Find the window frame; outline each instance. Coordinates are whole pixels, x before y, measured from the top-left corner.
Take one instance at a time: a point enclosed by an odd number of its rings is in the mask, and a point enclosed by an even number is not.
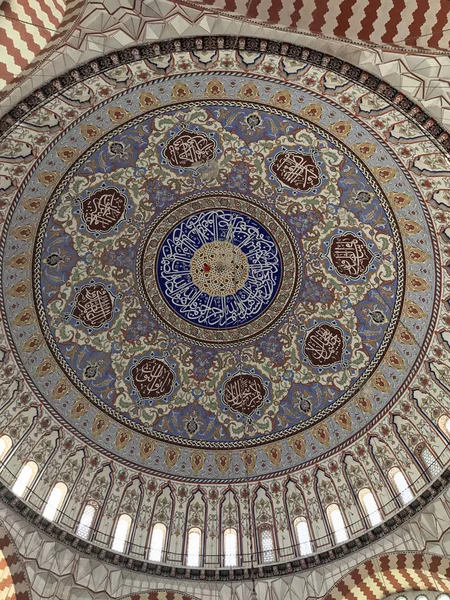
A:
[[[343,544],[347,542],[350,538],[348,529],[348,525],[346,523],[340,506],[335,502],[327,506],[326,512],[327,520],[331,530],[331,534],[335,545]],[[338,512],[340,520],[342,521],[343,527],[336,530],[333,520],[332,516],[331,516],[334,512]]]
[[[12,447],[12,440],[10,436],[6,434],[2,434],[4,435],[0,436],[0,441],[5,440],[5,447],[3,451],[4,452],[0,452],[0,463],[3,463],[5,458],[6,458]]]
[[[223,537],[223,567],[237,567],[240,565],[239,554],[239,541],[238,532],[235,527],[227,527],[223,532],[222,539]],[[227,534],[231,533],[232,531],[235,538],[236,544],[235,562],[232,564],[227,563],[227,557],[228,555],[226,549],[226,540]]]
[[[447,414],[442,414],[438,421],[438,426],[442,433],[448,438],[450,438],[450,416]]]
[[[99,503],[91,499],[84,504],[83,511],[77,525],[76,534],[80,539],[91,540],[94,529],[94,524],[100,509]],[[82,523],[82,520],[86,510],[88,507],[92,507],[94,509],[94,513],[91,521],[89,526]],[[86,537],[80,534],[80,528],[83,527],[88,531]]]
[[[440,463],[438,458],[430,449],[426,444],[420,444],[417,453],[417,455],[420,461],[421,465],[427,476],[431,479],[433,479],[439,476],[441,472],[441,468]],[[425,452],[429,456],[430,462],[428,463],[424,456]],[[435,470],[437,472],[432,472]]]
[[[314,552],[314,548],[313,539],[311,533],[311,529],[309,521],[304,515],[300,515],[295,518],[293,523],[296,543],[296,547],[298,551],[299,556],[304,557],[312,555]],[[309,539],[306,543],[301,541],[298,533],[298,523],[305,523],[309,535]],[[304,545],[309,544],[310,552],[302,552],[302,546],[306,546]]]
[[[275,541],[274,530],[273,526],[269,524],[263,524],[258,527],[258,539],[260,551],[261,563],[264,564],[272,563],[277,561],[277,553]],[[265,531],[269,531],[271,536],[272,542],[272,550],[264,550],[262,536]],[[265,559],[265,554],[273,553],[273,560]]]
[[[166,550],[166,546],[168,530],[166,524],[161,522],[156,522],[153,526],[151,530],[150,541],[148,551],[148,561],[160,563],[165,561]],[[163,538],[160,551],[159,559],[156,559],[151,556],[152,550],[152,543],[154,534],[157,529],[163,530]]]
[[[66,484],[61,481],[57,481],[53,486],[47,498],[45,506],[42,512],[43,517],[47,519],[50,522],[57,522],[61,514],[61,508],[67,496],[68,492],[68,488]],[[57,503],[57,506],[51,506],[50,501],[52,494],[58,489],[62,489],[62,494]]]
[[[130,542],[129,537],[130,539],[130,534],[132,523],[132,517],[127,513],[122,513],[118,518],[114,530],[114,534],[112,539],[111,548],[114,552],[117,552],[122,554],[126,552],[125,551],[127,546]],[[122,520],[126,520],[128,524],[126,534],[124,538],[117,539],[119,525]],[[120,541],[124,543],[121,548],[122,549],[114,548],[116,542]]]
[[[363,510],[365,516],[369,523],[371,527],[376,527],[380,525],[383,521],[383,517],[381,513],[380,507],[376,497],[372,490],[368,487],[364,487],[358,491],[358,499]],[[372,496],[374,503],[376,507],[376,511],[369,513],[369,510],[364,501],[364,497],[367,497],[368,495]],[[378,514],[379,520],[375,522],[373,520],[373,515],[375,515]]]
[[[414,495],[412,491],[411,486],[406,476],[401,469],[397,466],[393,466],[388,473],[388,477],[396,493],[396,498],[403,506],[407,506],[411,502],[414,500]],[[395,480],[397,473],[401,475],[404,479],[407,485],[401,492],[398,485]],[[410,498],[405,498],[409,492]]]
[[[35,461],[27,461],[20,469],[17,474],[14,484],[12,486],[11,490],[17,497],[22,498],[26,498],[31,491],[31,489],[39,471],[39,467]],[[27,466],[31,466],[32,473],[28,481],[24,484],[18,484],[22,473]],[[22,485],[22,489],[20,489],[20,485]]]
[[[203,530],[199,527],[190,527],[187,533],[186,551],[185,562],[186,566],[192,568],[200,568],[202,564],[203,540]],[[199,537],[198,558],[197,564],[190,564],[190,555],[191,535],[198,532]]]

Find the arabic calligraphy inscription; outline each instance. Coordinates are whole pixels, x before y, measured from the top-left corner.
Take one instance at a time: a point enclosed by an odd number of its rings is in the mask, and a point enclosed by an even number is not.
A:
[[[105,233],[110,232],[123,216],[126,204],[126,197],[114,188],[107,188],[98,190],[87,198],[81,201],[81,216],[88,229],[93,232]]]
[[[95,284],[85,286],[79,291],[75,298],[72,314],[82,322],[87,327],[99,328],[110,320],[113,315],[113,300],[106,287],[102,284]]]
[[[144,358],[136,365],[132,367],[131,372],[133,383],[141,398],[146,398],[148,399],[166,397],[172,392],[174,385],[174,373],[165,362],[154,358]]]
[[[344,338],[341,330],[326,323],[316,327],[307,334],[304,344],[304,352],[313,366],[320,367],[327,367],[342,361],[344,346]]]
[[[301,191],[309,191],[321,183],[321,172],[314,159],[311,155],[290,151],[278,153],[272,165],[272,170],[278,179],[285,185],[291,188]]]
[[[202,165],[215,158],[217,153],[217,142],[204,133],[189,131],[183,131],[169,141],[164,149],[162,153],[172,166],[177,167],[194,168]]]
[[[348,232],[344,234],[333,238],[330,248],[330,258],[337,271],[340,275],[355,279],[359,278],[366,273],[374,256],[367,247],[365,241],[349,231]]]
[[[225,209],[201,211],[181,221],[169,234],[161,245],[157,262],[158,283],[166,301],[185,319],[198,325],[217,329],[235,327],[248,322],[263,312],[270,304],[277,293],[281,282],[282,264],[278,248],[270,233],[259,223],[248,215]]]
[[[232,411],[241,413],[248,416],[262,406],[267,396],[267,390],[260,378],[254,375],[245,373],[236,375],[226,382],[224,386],[223,401]]]

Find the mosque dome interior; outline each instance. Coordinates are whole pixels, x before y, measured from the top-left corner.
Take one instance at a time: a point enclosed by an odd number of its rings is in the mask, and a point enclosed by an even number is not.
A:
[[[0,586],[5,599],[180,600],[449,600],[450,586],[450,116],[449,8],[445,0],[403,2],[356,0],[248,0],[103,0],[13,0],[0,4],[0,271]]]

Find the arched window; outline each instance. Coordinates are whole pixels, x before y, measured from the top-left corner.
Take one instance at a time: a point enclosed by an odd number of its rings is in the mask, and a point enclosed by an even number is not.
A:
[[[440,474],[441,470],[439,463],[437,459],[427,447],[423,447],[420,453],[420,459],[424,467],[428,474],[432,478],[436,477]]]
[[[438,421],[438,425],[443,432],[449,437],[450,437],[450,417],[447,415],[442,415]]]
[[[381,523],[382,519],[377,503],[373,494],[368,488],[366,488],[359,491],[359,499],[364,509],[364,511],[368,519],[371,526],[374,527],[380,523]]]
[[[67,487],[64,483],[58,482],[53,488],[49,497],[46,505],[43,512],[43,515],[47,520],[52,521],[54,520],[64,501],[65,497],[67,493]]]
[[[413,500],[413,495],[410,488],[408,483],[404,475],[398,467],[393,467],[389,472],[389,477],[396,491],[400,498],[401,502],[405,505]]]
[[[237,531],[233,528],[229,528],[224,531],[224,566],[227,567],[237,566],[238,542]]]
[[[296,534],[299,552],[301,556],[305,556],[313,553],[310,531],[307,521],[305,517],[297,517],[294,522],[294,526]]]
[[[327,516],[333,532],[334,539],[336,543],[342,543],[348,540],[348,535],[342,515],[341,511],[337,504],[330,504],[327,509]]]
[[[187,552],[186,562],[187,566],[192,567],[196,567],[200,566],[201,542],[202,531],[198,528],[191,528],[188,533]]]
[[[24,465],[20,471],[16,480],[12,488],[13,493],[20,498],[24,496],[29,489],[33,482],[36,476],[38,471],[38,467],[36,463],[31,460]]]
[[[119,518],[116,527],[113,541],[112,546],[112,550],[119,552],[123,552],[126,544],[130,529],[132,520],[128,514],[122,514]]]
[[[0,437],[0,461],[4,461],[3,460],[9,451],[12,445],[12,441],[10,437],[6,435],[4,435]]]
[[[261,527],[259,530],[260,543],[262,559],[263,563],[276,561],[275,552],[275,548],[272,527]]]
[[[94,501],[90,500],[86,504],[78,526],[76,535],[83,539],[89,539],[91,535],[92,530],[92,526],[98,510],[100,506]]]
[[[167,530],[166,526],[161,523],[156,523],[153,528],[152,532],[148,560],[155,562],[161,562],[166,538]]]

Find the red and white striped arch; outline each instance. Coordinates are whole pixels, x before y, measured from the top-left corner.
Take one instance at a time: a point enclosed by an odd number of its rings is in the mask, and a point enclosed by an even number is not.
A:
[[[30,600],[30,596],[28,580],[23,563],[18,554],[14,545],[6,531],[3,525],[0,524],[0,597],[3,600]]]
[[[431,49],[449,50],[450,40],[450,5],[448,0],[246,0],[176,0],[179,4],[202,5],[261,23],[322,36],[382,45]]]
[[[446,593],[450,593],[450,561],[442,556],[413,553],[393,553],[380,556],[366,561],[354,569],[342,579],[329,591],[323,600],[379,600],[391,594],[410,590],[419,591],[431,590]]]
[[[65,33],[69,32],[85,3],[85,0],[4,0],[0,5],[0,90],[17,78],[22,80],[30,73],[30,66],[35,64],[37,58],[42,59],[63,39]]]

